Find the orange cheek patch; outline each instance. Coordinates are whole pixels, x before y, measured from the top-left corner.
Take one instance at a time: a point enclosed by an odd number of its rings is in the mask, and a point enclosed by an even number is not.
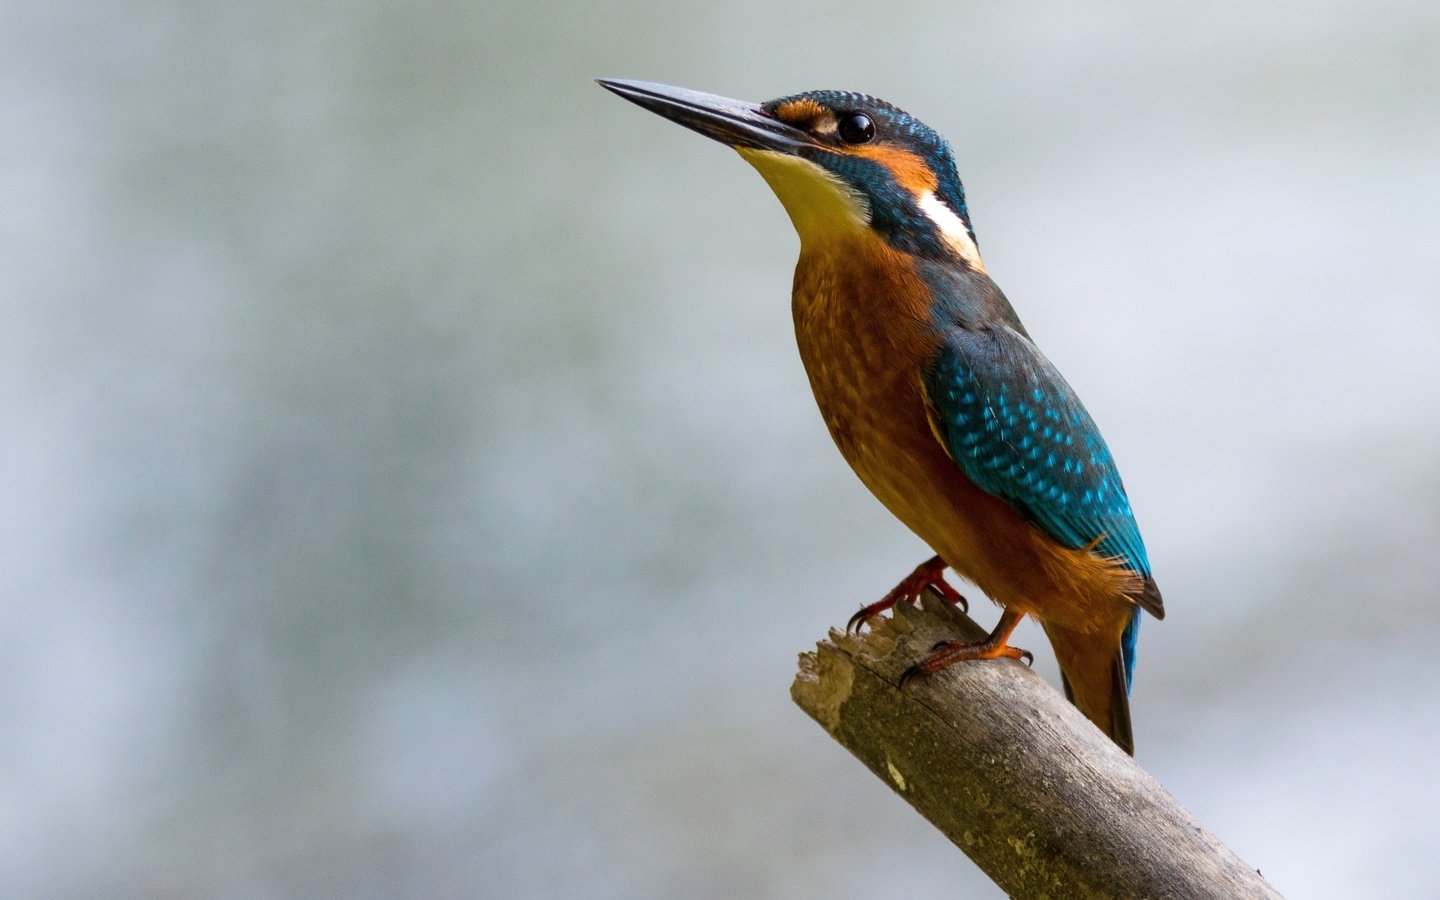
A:
[[[920,157],[908,151],[883,145],[869,145],[855,148],[850,152],[876,161],[885,166],[898,184],[917,196],[936,189],[938,183],[929,168]]]
[[[816,119],[825,114],[825,109],[816,101],[806,98],[788,102],[779,106],[775,110],[776,117],[790,124],[807,123]]]

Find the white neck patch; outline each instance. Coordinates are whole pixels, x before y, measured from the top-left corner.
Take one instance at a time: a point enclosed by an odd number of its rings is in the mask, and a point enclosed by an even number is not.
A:
[[[942,238],[958,256],[973,268],[981,272],[986,271],[977,246],[963,220],[931,191],[926,191],[917,198],[918,207],[936,227]]]

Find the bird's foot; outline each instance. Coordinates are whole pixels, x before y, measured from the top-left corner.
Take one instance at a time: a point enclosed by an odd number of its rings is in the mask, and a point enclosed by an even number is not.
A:
[[[992,634],[980,642],[942,641],[933,646],[930,654],[904,671],[900,678],[899,687],[903,690],[908,683],[916,677],[929,676],[953,664],[961,661],[1006,658],[1019,660],[1030,666],[1034,657],[1029,651],[1013,647],[1008,644],[1008,638],[1023,616],[1006,609]]]
[[[846,633],[858,633],[860,628],[902,600],[916,605],[926,589],[932,587],[950,603],[960,607],[962,611],[968,612],[968,601],[944,580],[943,574],[948,565],[937,555],[919,566],[880,600],[863,607],[848,620],[846,627]]]

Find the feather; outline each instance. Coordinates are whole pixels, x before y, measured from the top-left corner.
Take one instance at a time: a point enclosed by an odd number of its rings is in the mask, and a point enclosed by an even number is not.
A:
[[[1026,336],[1003,323],[973,328],[955,326],[947,329],[922,376],[933,431],[967,477],[983,490],[1003,500],[1057,543],[1070,549],[1086,549],[1101,557],[1115,560],[1144,579],[1145,588],[1130,599],[1161,618],[1164,606],[1150,576],[1150,562],[1117,468],[1101,434],[1072,388]]]

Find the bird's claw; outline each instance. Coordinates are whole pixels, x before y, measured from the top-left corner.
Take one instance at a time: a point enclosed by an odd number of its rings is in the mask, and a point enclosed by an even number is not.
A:
[[[1034,656],[1030,651],[1013,647],[993,636],[985,641],[977,642],[942,640],[934,644],[926,656],[903,671],[899,680],[899,687],[902,691],[908,683],[918,676],[929,676],[953,664],[964,661],[1005,658],[1018,660],[1028,667],[1033,667]]]
[[[943,575],[946,565],[940,557],[936,556],[922,564],[877,602],[864,606],[847,620],[846,634],[858,634],[861,628],[870,621],[903,600],[917,605],[926,588],[932,588],[946,601],[968,613],[968,601],[957,591],[945,581]]]
[[[918,676],[922,674],[922,667],[921,663],[917,663],[910,666],[902,672],[898,684],[898,688],[902,693],[911,681]]]
[[[936,580],[929,585],[945,600],[954,606],[958,607],[964,613],[968,614],[968,600],[945,581],[942,575],[937,574]]]

